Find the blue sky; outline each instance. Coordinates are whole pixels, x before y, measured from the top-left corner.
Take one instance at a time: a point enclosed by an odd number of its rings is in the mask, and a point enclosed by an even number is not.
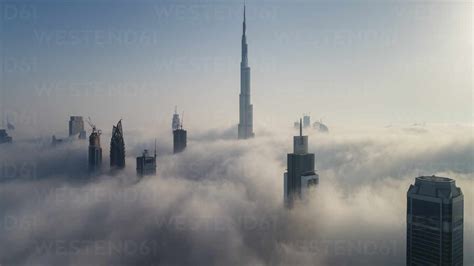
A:
[[[242,1],[3,1],[1,33],[3,66],[1,88],[2,109],[25,127],[34,125],[39,131],[64,128],[69,115],[91,116],[106,128],[121,117],[131,127],[146,127],[151,123],[158,127],[168,127],[175,104],[184,112],[189,127],[212,128],[236,125],[238,117],[239,74]],[[378,124],[426,122],[431,123],[472,123],[472,4],[468,2],[356,1],[247,1],[249,63],[252,69],[252,97],[256,127],[291,125],[303,112],[311,112],[313,118],[322,118],[330,124],[356,123]]]

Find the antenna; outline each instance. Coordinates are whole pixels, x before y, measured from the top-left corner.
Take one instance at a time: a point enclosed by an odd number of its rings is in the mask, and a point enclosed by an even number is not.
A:
[[[177,105],[175,105],[175,114],[177,114]]]
[[[155,141],[154,154],[155,159],[157,155],[156,150],[156,139],[155,137]]]
[[[302,120],[300,117],[300,144],[302,144],[303,146],[304,142],[302,134]]]
[[[181,125],[181,130],[183,127],[184,115],[184,111],[182,112]]]

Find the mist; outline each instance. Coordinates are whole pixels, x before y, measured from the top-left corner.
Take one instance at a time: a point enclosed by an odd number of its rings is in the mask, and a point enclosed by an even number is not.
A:
[[[47,141],[23,141],[0,146],[1,177],[0,190],[0,264],[5,265],[177,265],[399,265],[405,263],[406,211],[406,192],[417,176],[434,174],[454,178],[464,194],[464,251],[472,250],[474,246],[472,209],[474,177],[473,159],[474,143],[471,126],[431,125],[418,132],[402,127],[378,128],[333,128],[328,135],[311,130],[304,131],[309,135],[309,151],[315,153],[320,183],[306,203],[288,211],[283,205],[283,173],[286,167],[286,154],[292,151],[292,137],[296,132],[289,128],[276,131],[259,130],[256,138],[248,141],[238,141],[233,138],[234,127],[208,131],[188,130],[188,148],[182,154],[172,155],[170,131],[156,132],[124,129],[126,148],[126,170],[113,172],[108,169],[108,135],[102,135],[103,169],[99,175],[92,176],[87,173],[87,142],[76,141],[52,148]],[[135,171],[135,158],[144,148],[152,149],[156,138],[158,143],[157,174],[139,179]],[[465,265],[474,263],[473,255],[465,251]]]

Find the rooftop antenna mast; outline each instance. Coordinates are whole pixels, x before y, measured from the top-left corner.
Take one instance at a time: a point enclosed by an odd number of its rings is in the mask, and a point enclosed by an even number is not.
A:
[[[155,137],[155,141],[154,154],[155,159],[157,155],[156,150],[156,139]]]
[[[300,143],[303,144],[304,140],[303,142],[302,131],[302,120],[300,117]]]
[[[180,127],[181,125],[181,129],[183,129],[184,113],[184,110],[182,113],[181,123]]]

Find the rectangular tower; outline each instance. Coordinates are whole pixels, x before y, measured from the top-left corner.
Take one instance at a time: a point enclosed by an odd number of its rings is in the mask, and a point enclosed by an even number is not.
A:
[[[153,175],[156,173],[156,148],[154,156],[149,156],[148,154],[148,150],[144,150],[142,156],[136,158],[136,164],[137,164],[136,168],[138,176]]]
[[[102,162],[102,150],[100,142],[100,139],[101,131],[95,129],[97,128],[93,127],[93,131],[89,137],[89,141],[88,160],[89,170],[92,172],[99,170],[101,166]]]
[[[449,178],[433,176],[422,176],[416,178],[415,185],[411,185],[407,193],[407,255],[406,262],[408,266],[417,265],[434,265],[453,266],[463,265],[463,195],[461,189],[457,187],[454,180]]]
[[[69,134],[70,138],[72,136],[79,135],[77,136],[81,139],[86,139],[86,133],[84,129],[84,122],[82,116],[72,116],[70,117],[69,126]]]
[[[187,131],[181,128],[180,128],[173,131],[173,147],[174,153],[178,153],[184,151],[187,145]]]
[[[294,136],[294,152],[287,155],[287,171],[284,175],[284,197],[285,205],[291,208],[295,200],[303,200],[309,188],[319,183],[319,177],[315,170],[315,157],[313,153],[308,153],[308,136],[302,136],[302,124],[300,120],[300,136]]]

